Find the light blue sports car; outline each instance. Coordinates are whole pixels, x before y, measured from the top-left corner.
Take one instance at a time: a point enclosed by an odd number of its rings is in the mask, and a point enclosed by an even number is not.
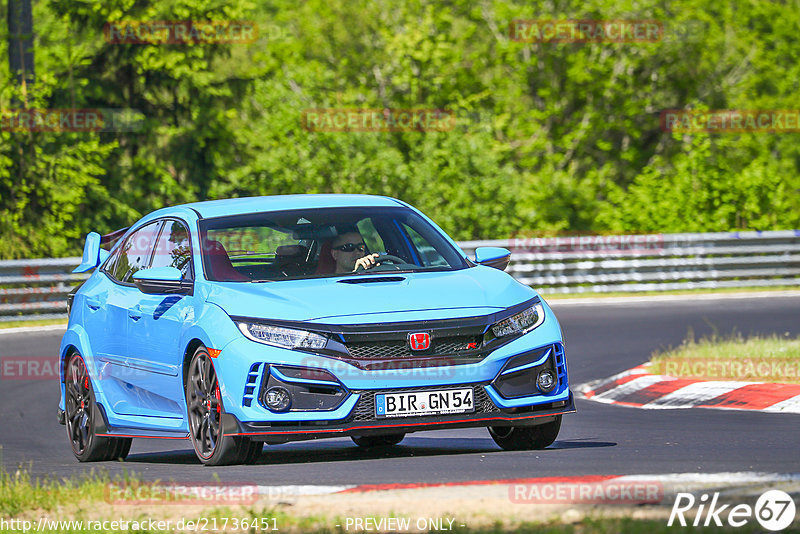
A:
[[[78,272],[94,272],[68,299],[70,322],[61,344],[61,399],[58,415],[65,427],[75,456],[81,461],[125,459],[133,438],[189,439],[202,464],[254,463],[266,444],[347,435],[362,447],[394,446],[410,431],[486,426],[495,442],[507,450],[548,447],[557,438],[563,413],[574,412],[560,327],[551,309],[534,291],[503,272],[511,257],[507,249],[482,247],[470,259],[442,230],[416,209],[394,198],[360,195],[296,195],[208,201],[161,209],[148,215],[129,228],[105,236],[89,233]],[[109,253],[100,245],[113,244]]]

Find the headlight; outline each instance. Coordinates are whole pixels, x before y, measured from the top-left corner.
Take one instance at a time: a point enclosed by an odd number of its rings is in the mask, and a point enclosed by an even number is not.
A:
[[[518,313],[495,324],[491,327],[492,331],[496,337],[501,337],[513,334],[526,333],[541,325],[545,319],[542,303],[538,303]]]
[[[294,348],[304,348],[319,349],[324,348],[327,342],[327,338],[319,334],[302,330],[252,323],[238,323],[238,327],[243,334],[248,338],[254,341],[270,345],[293,349]]]

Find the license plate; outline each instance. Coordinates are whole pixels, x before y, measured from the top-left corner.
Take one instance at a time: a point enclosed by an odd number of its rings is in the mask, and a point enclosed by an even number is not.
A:
[[[377,418],[392,417],[404,417],[428,415],[466,413],[474,411],[473,394],[473,388],[460,389],[419,391],[405,393],[377,394],[375,398],[375,414]]]

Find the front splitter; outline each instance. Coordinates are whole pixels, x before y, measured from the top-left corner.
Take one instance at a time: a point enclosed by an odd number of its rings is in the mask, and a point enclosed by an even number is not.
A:
[[[333,422],[324,421],[318,422],[277,423],[261,422],[241,422],[230,414],[223,414],[222,424],[225,436],[235,436],[244,437],[257,441],[276,443],[346,436],[355,436],[406,433],[431,430],[497,426],[534,426],[554,421],[556,416],[576,412],[572,393],[563,407],[516,413],[499,412],[401,418],[391,418],[367,421]]]

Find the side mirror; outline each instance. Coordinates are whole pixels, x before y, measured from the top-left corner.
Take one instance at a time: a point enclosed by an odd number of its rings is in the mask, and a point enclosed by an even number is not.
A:
[[[104,261],[109,255],[108,251],[100,248],[101,240],[101,236],[95,232],[90,232],[86,237],[81,264],[72,271],[74,273],[83,273],[94,269]]]
[[[144,293],[149,294],[191,294],[193,290],[193,285],[192,281],[183,279],[181,271],[174,267],[157,267],[137,271],[133,276],[133,281],[137,288]]]
[[[505,270],[509,263],[511,253],[508,249],[497,247],[478,247],[475,251],[475,262],[478,264],[496,268],[500,270]]]

